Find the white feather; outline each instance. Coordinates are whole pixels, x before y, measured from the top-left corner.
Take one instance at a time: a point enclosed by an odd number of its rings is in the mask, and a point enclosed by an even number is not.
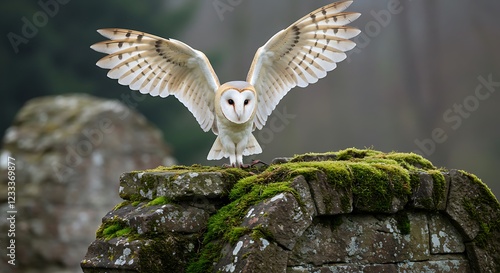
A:
[[[327,72],[336,68],[336,64],[347,57],[345,52],[354,48],[355,43],[349,40],[361,32],[357,29],[345,25],[357,19],[360,15],[359,13],[343,12],[353,1],[340,1],[318,9],[300,19],[285,29],[280,31],[270,38],[262,47],[257,50],[246,80],[255,87],[260,98],[255,123],[256,129],[262,129],[271,113],[279,102],[291,88],[296,86],[303,87],[316,82],[326,76]]]
[[[102,29],[97,31],[109,40],[94,44],[90,48],[108,55],[98,61],[97,66],[109,70],[107,76],[141,93],[163,97],[173,95],[188,108],[204,131],[212,130],[217,137],[207,158],[213,160],[229,157],[232,166],[243,166],[243,156],[261,153],[262,149],[253,135],[252,130],[262,128],[280,100],[295,86],[304,87],[325,77],[328,71],[335,69],[338,62],[344,60],[347,56],[345,52],[354,48],[355,43],[349,40],[361,32],[357,29],[346,25],[357,19],[361,14],[343,11],[352,4],[352,1],[340,1],[317,9],[271,37],[255,54],[246,82],[241,81],[229,82],[221,85],[206,56],[201,52],[180,41],[163,38],[142,32],[123,29]]]
[[[213,107],[215,92],[220,84],[208,60],[204,54],[179,41],[172,39],[168,40],[147,33],[123,29],[102,29],[97,32],[111,40],[94,44],[90,48],[103,53],[110,54],[97,62],[98,66],[110,70],[107,76],[113,79],[117,79],[120,84],[127,85],[133,90],[137,90],[141,93],[164,97],[173,94],[191,111],[203,130],[207,131],[211,129],[215,120]],[[194,98],[203,98],[203,101],[198,100],[194,103]]]

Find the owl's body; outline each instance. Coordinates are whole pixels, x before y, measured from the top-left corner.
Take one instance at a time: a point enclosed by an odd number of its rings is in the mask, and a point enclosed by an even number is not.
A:
[[[262,149],[253,135],[254,119],[256,112],[255,102],[257,101],[255,89],[248,83],[244,81],[231,81],[220,86],[215,95],[215,113],[216,121],[214,131],[218,135],[209,153],[207,159],[212,160],[217,160],[225,157],[229,157],[231,162],[235,162],[237,166],[243,166],[243,156],[261,153]],[[232,100],[232,104],[228,103]]]
[[[111,40],[98,43],[91,46],[94,50],[109,54],[97,62],[98,66],[109,69],[108,77],[115,79],[122,85],[127,85],[133,90],[138,90],[142,93],[163,97],[174,95],[190,110],[204,131],[212,130],[217,137],[206,159],[213,160],[229,157],[231,166],[243,167],[243,156],[261,153],[262,149],[252,133],[256,129],[262,129],[272,111],[289,90],[296,86],[303,87],[316,82],[336,67],[336,63],[346,59],[345,52],[353,48],[356,44],[349,40],[361,32],[357,29],[346,25],[359,17],[360,13],[343,12],[353,1],[340,1],[320,8],[300,19],[287,28],[274,35],[265,45],[258,49],[251,66],[246,81],[232,81],[221,85],[205,54],[179,41],[172,39],[166,39],[142,32],[123,29],[102,29],[97,32]]]

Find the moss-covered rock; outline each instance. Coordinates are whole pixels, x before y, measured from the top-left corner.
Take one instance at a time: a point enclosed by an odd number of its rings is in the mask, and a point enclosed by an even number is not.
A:
[[[171,200],[187,199],[196,196],[207,198],[223,198],[228,194],[232,186],[241,178],[249,175],[249,172],[239,169],[231,168],[204,167],[195,165],[190,167],[183,166],[163,167],[161,166],[155,169],[125,173],[120,178],[120,186],[119,193],[121,198],[132,201],[153,200],[159,197],[165,197]]]
[[[120,194],[126,201],[105,216],[97,235],[101,243],[123,238],[131,241],[152,240],[168,237],[179,243],[192,239],[193,248],[189,261],[183,260],[171,268],[183,268],[179,272],[199,273],[218,272],[260,272],[260,264],[272,264],[274,272],[312,272],[330,270],[325,264],[337,263],[339,268],[349,268],[351,262],[359,263],[359,268],[379,264],[397,269],[414,268],[447,268],[451,264],[465,272],[493,272],[500,264],[499,244],[500,228],[500,205],[485,185],[474,176],[464,172],[436,168],[427,160],[413,153],[384,153],[368,149],[364,150],[351,148],[337,152],[301,155],[277,161],[263,170],[253,169],[246,170],[196,166],[188,167],[179,166],[127,173],[122,176]],[[162,272],[158,271],[142,271],[137,268],[137,272]],[[182,247],[174,243],[170,248]]]

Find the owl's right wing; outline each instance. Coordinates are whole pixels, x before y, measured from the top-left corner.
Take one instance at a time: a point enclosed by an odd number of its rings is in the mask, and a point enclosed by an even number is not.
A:
[[[97,43],[90,47],[96,51],[108,54],[97,62],[97,66],[110,70],[107,74],[109,78],[117,79],[120,84],[129,86],[133,90],[138,90],[142,93],[154,96],[166,97],[172,94],[176,97],[190,110],[203,130],[207,131],[214,127],[214,101],[215,93],[220,84],[218,79],[207,57],[201,52],[179,41],[172,39],[166,39],[142,32],[124,29],[99,29],[99,33],[110,40]]]

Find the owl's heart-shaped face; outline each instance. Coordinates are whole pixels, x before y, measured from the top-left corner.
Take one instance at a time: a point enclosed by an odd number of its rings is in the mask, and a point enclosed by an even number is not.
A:
[[[256,104],[256,100],[255,91],[251,89],[243,89],[229,88],[222,93],[220,101],[220,105],[223,115],[230,121],[237,124],[241,124],[247,122],[253,118],[255,111]]]

